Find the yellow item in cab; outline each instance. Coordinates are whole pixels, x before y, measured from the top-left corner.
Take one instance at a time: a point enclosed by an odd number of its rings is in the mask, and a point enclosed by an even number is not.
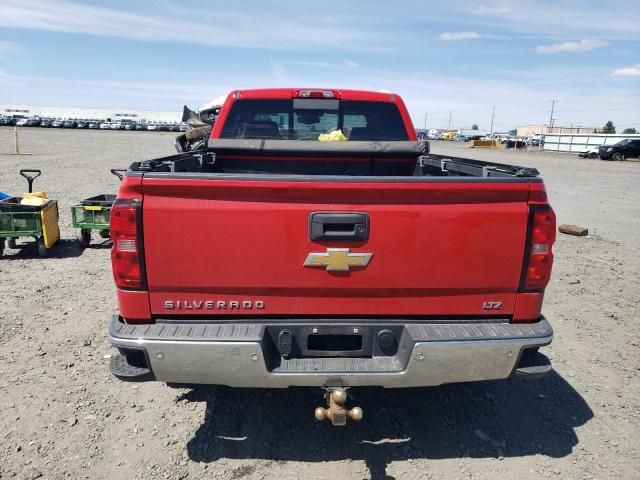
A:
[[[59,218],[57,201],[50,201],[40,212],[44,242],[46,247],[49,248],[55,244],[60,238],[60,233],[58,223]]]
[[[327,133],[323,133],[319,135],[318,140],[321,141],[347,141],[347,137],[344,135],[340,129]]]
[[[34,192],[32,193],[24,193],[22,198],[20,202],[21,205],[38,206],[44,205],[48,200],[45,192]]]

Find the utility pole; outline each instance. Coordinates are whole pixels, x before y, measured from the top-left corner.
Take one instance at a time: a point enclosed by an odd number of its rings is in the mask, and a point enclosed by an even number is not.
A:
[[[449,123],[448,128],[450,132],[451,129],[451,123],[452,117],[452,113],[450,110],[449,119]]]
[[[554,109],[556,101],[554,100],[552,100],[552,105],[549,123],[549,128],[548,133],[552,133],[553,123],[554,119],[553,117],[554,113]]]
[[[495,111],[495,106],[492,107],[491,123],[490,134],[494,133],[493,132],[494,119]]]
[[[424,129],[427,130],[427,125],[428,113],[426,113],[424,119]]]

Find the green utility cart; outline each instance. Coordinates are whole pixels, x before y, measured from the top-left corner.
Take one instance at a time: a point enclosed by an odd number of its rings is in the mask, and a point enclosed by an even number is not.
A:
[[[76,236],[77,241],[82,248],[86,248],[91,243],[91,234],[92,230],[96,230],[101,238],[105,239],[109,238],[110,218],[111,208],[117,195],[109,194],[101,194],[86,199],[71,208],[72,220],[72,226],[78,229]],[[122,180],[125,170],[113,169],[110,172]]]
[[[60,237],[58,222],[59,218],[57,201],[48,199],[45,193],[41,192],[32,193],[33,181],[42,174],[40,170],[22,169],[19,174],[27,179],[29,192],[20,197],[10,197],[0,200],[0,257],[2,256],[5,248],[16,248],[16,239],[22,237],[31,237],[36,240],[37,252],[42,257],[47,257],[52,246],[59,241]]]

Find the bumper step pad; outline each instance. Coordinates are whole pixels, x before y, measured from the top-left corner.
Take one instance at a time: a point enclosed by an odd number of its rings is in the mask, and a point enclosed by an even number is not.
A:
[[[525,350],[522,355],[518,364],[513,373],[513,378],[531,380],[537,379],[542,377],[552,370],[551,362],[548,357],[538,351],[530,350]]]
[[[120,380],[132,382],[142,382],[155,380],[154,376],[150,369],[134,366],[128,363],[126,357],[119,355],[111,357],[110,364],[110,372]]]
[[[396,372],[402,370],[402,364],[396,357],[376,357],[374,358],[317,358],[295,359],[282,359],[280,366],[273,370],[274,373],[304,373],[333,372],[371,373],[378,372]]]

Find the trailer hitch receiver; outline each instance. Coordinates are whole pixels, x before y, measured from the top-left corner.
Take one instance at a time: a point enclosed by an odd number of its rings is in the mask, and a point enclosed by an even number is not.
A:
[[[347,399],[347,393],[344,388],[338,387],[327,391],[325,395],[328,406],[327,408],[319,407],[315,409],[315,418],[319,421],[327,419],[331,420],[333,426],[342,426],[346,425],[348,417],[355,421],[360,421],[363,417],[363,410],[359,407],[355,407],[349,410],[344,407]]]

